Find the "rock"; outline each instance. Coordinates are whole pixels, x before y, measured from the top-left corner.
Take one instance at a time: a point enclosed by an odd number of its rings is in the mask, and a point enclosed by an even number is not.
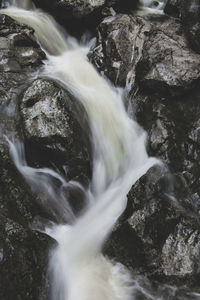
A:
[[[189,215],[188,210],[183,210],[180,204],[177,200],[178,192],[174,189],[177,179],[171,175],[167,169],[162,167],[156,166],[151,169],[133,186],[128,195],[128,206],[118,225],[112,233],[106,245],[104,250],[107,255],[112,256],[136,273],[143,274],[154,280],[158,280],[165,283],[180,285],[185,284],[198,287],[198,279],[200,275],[199,268],[199,254],[200,230],[199,223],[194,215]],[[181,188],[184,195],[186,188],[183,190],[183,184]]]
[[[75,99],[70,93],[64,90],[53,81],[42,79],[36,79],[25,91],[21,99],[20,110],[22,117],[24,130],[26,141],[26,151],[29,163],[34,166],[41,167],[56,167],[62,170],[64,164],[68,170],[67,175],[68,180],[82,178],[83,181],[91,176],[91,166],[90,168],[91,155],[89,136],[89,126],[87,122],[87,115],[81,103]]]
[[[55,18],[58,22],[65,26],[68,32],[72,34],[80,37],[87,30],[94,31],[96,25],[100,22],[101,18],[101,11],[105,4],[106,0],[94,0],[96,1],[88,0],[64,0],[60,1],[50,0],[52,1],[44,0],[34,0],[35,6],[41,8],[46,11],[50,12]]]
[[[61,13],[63,13],[68,17],[80,18],[84,16],[87,16],[96,10],[100,8],[104,5],[106,1],[104,0],[97,0],[93,1],[89,0],[81,0],[77,1],[71,0],[62,0],[60,1],[52,1],[50,2],[50,7],[51,5],[53,9],[59,11],[60,13],[62,9],[63,12]],[[45,6],[49,3],[44,0],[43,1],[39,1],[42,2]],[[36,5],[38,4],[37,1],[33,1],[37,4]]]
[[[0,266],[1,268],[0,278],[1,282],[0,295],[1,299],[12,299],[13,296],[19,299],[38,299],[45,300],[47,296],[47,282],[46,277],[48,258],[48,253],[49,249],[52,244],[49,238],[43,234],[34,232],[29,229],[25,229],[22,225],[1,215],[0,218],[1,224],[0,237],[1,253],[3,253],[3,257],[1,256]]]
[[[0,144],[0,250],[0,264],[1,268],[0,277],[1,284],[0,291],[0,299],[10,300],[14,297],[18,299],[46,299],[47,295],[45,277],[46,279],[47,263],[49,247],[52,243],[51,239],[41,234],[31,231],[29,225],[35,216],[39,215],[48,218],[49,214],[43,208],[37,198],[31,191],[29,186],[24,182],[24,178],[19,174],[10,156],[7,142],[3,135],[7,135],[10,138],[23,140],[21,124],[18,113],[18,98],[20,93],[24,88],[25,84],[30,78],[29,73],[37,70],[42,64],[42,60],[45,56],[36,41],[33,35],[33,30],[25,25],[21,25],[7,16],[0,14],[0,109],[0,117],[1,121],[0,128],[1,135]]]
[[[135,116],[140,124],[148,133],[148,140],[149,138],[148,148],[149,154],[161,158],[168,166],[173,173],[185,172],[190,174],[191,176],[189,180],[194,193],[196,193],[198,189],[197,184],[195,188],[193,184],[198,177],[199,169],[198,158],[199,160],[198,139],[199,115],[200,106],[199,105],[199,88],[183,96],[178,96],[174,98],[162,98],[152,95],[146,96],[148,95],[142,93],[135,97],[133,104],[134,104]]]
[[[96,67],[99,71],[105,74],[115,85],[124,87],[129,84],[134,85],[135,81],[135,68],[137,64],[141,57],[142,53],[145,36],[149,30],[149,25],[146,21],[139,17],[134,17],[130,15],[122,14],[105,18],[98,28],[98,38],[96,47],[92,50],[89,56],[91,61]]]
[[[182,9],[181,11],[183,24],[190,43],[193,48],[196,52],[200,53],[200,1],[198,0],[193,0],[187,1],[185,0],[183,3]]]
[[[58,0],[60,1],[52,0],[51,1],[45,0],[33,0],[36,6],[50,12],[56,19],[60,23],[64,25],[68,32],[72,34],[80,37],[87,30],[93,33],[95,33],[97,27],[102,20],[106,10],[112,7],[116,12],[127,12],[129,13],[137,8],[139,4],[139,0],[94,0],[96,1],[88,0]]]
[[[136,75],[139,82],[143,88],[153,91],[155,93],[166,96],[167,94],[173,96],[183,94],[188,90],[194,88],[199,84],[200,74],[200,56],[196,54],[188,48],[187,42],[184,36],[181,25],[178,20],[166,19],[166,21],[161,23],[155,24],[154,25],[149,33],[148,37],[145,41],[143,48],[143,54],[136,68]]]
[[[34,71],[34,68],[41,66],[42,61],[45,57],[44,52],[40,48],[35,39],[33,35],[34,31],[30,28],[24,25],[21,25],[7,16],[0,14],[0,58],[1,60],[0,71],[9,72],[17,72],[27,70]]]
[[[179,18],[181,15],[181,2],[183,1],[179,0],[168,0],[165,6],[164,11],[164,12],[170,16],[177,18]]]
[[[189,227],[181,224],[178,224],[175,229],[174,233],[169,235],[162,249],[162,267],[166,276],[178,276],[182,277],[193,274],[197,272],[198,273],[200,257],[199,248],[200,239],[200,235],[199,231]]]
[[[108,7],[112,7],[119,13],[129,13],[137,9],[140,3],[140,1],[138,0],[107,0],[106,2],[106,6]]]
[[[200,1],[198,0],[182,0],[184,1],[176,0],[168,0],[165,8],[165,12],[170,15],[174,17],[180,17],[182,21],[186,34],[191,45],[194,50],[198,53],[200,53]]]
[[[179,21],[162,17],[162,21],[148,17],[143,18],[129,15],[116,15],[105,18],[98,28],[98,37],[96,46],[90,51],[89,58],[99,71],[105,74],[115,85],[125,87],[129,90],[136,90],[137,83],[144,88],[158,94],[171,95],[183,94],[188,90],[194,88],[198,85],[200,77],[200,57],[189,48],[180,23]]]

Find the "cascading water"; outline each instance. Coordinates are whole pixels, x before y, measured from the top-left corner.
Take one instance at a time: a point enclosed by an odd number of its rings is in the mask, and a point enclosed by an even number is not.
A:
[[[47,54],[48,60],[44,73],[48,74],[64,83],[83,104],[87,112],[92,132],[93,144],[93,176],[90,189],[88,193],[88,206],[84,214],[69,225],[58,225],[51,228],[46,228],[46,233],[50,235],[57,240],[58,244],[51,257],[50,266],[52,281],[52,300],[73,300],[78,299],[87,300],[95,298],[100,300],[131,299],[132,295],[131,280],[129,273],[121,265],[114,265],[101,254],[102,245],[118,218],[126,207],[126,196],[131,186],[157,161],[148,157],[145,148],[145,133],[127,115],[123,105],[122,93],[111,86],[102,78],[98,74],[86,59],[87,47],[82,47],[73,39],[69,37],[66,39],[55,22],[50,16],[36,10],[29,11],[11,6],[3,12],[17,20],[34,28],[36,36]],[[52,184],[52,180],[45,180],[45,177],[55,177],[64,185],[63,179],[56,173],[47,169],[39,170],[28,167],[16,147],[10,142],[12,156],[18,169],[27,180],[32,187],[41,187],[41,178],[46,182],[42,184],[43,189],[47,188],[48,183]],[[22,7],[30,7],[30,2]],[[61,206],[63,201],[56,200]],[[50,41],[54,35],[54,44]],[[64,207],[66,214],[70,211]],[[15,1],[15,6],[21,2]],[[54,197],[60,197],[53,192]]]
[[[46,226],[45,232],[58,242],[58,246],[52,251],[49,266],[52,288],[51,296],[53,300],[129,300],[134,299],[135,291],[139,291],[148,299],[163,299],[143,290],[138,282],[133,280],[126,268],[119,264],[114,264],[100,253],[103,243],[126,206],[126,195],[133,184],[153,165],[159,161],[148,157],[145,148],[145,134],[137,124],[127,116],[123,103],[122,91],[114,89],[105,79],[101,78],[87,60],[87,47],[80,46],[74,39],[65,36],[56,23],[50,16],[35,9],[30,1],[20,1],[15,0],[10,7],[2,12],[34,28],[39,42],[47,54],[48,61],[45,66],[44,74],[61,81],[75,96],[84,106],[87,112],[92,133],[93,151],[93,176],[89,191],[85,191],[88,198],[88,204],[83,214],[77,218],[72,214],[70,207],[60,190],[54,188],[53,178],[60,182],[60,186],[68,185],[61,175],[49,169],[35,169],[27,166],[24,157],[23,149],[9,141],[11,155],[18,169],[34,190],[42,190],[50,200],[48,204],[53,208],[61,210],[66,214],[66,218],[70,224]],[[142,1],[151,5],[154,1]]]

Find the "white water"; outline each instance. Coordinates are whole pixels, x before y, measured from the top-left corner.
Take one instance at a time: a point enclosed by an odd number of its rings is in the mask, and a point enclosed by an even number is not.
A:
[[[163,14],[163,10],[165,5],[167,1],[168,0],[140,0],[141,6],[141,8],[138,12],[139,15],[150,14]]]
[[[78,100],[82,102],[88,114],[93,137],[93,176],[90,188],[86,193],[88,197],[88,205],[83,215],[77,219],[72,215],[68,202],[57,189],[55,193],[53,178],[59,180],[61,186],[67,185],[63,178],[55,172],[49,169],[34,169],[27,166],[23,154],[16,145],[10,142],[11,154],[18,169],[32,187],[46,194],[52,208],[62,210],[71,221],[70,225],[56,225],[46,228],[46,233],[57,240],[58,246],[52,253],[49,268],[52,280],[52,300],[133,300],[134,288],[133,281],[129,273],[122,265],[113,263],[101,254],[102,245],[126,206],[126,196],[132,185],[157,161],[148,157],[145,148],[145,134],[134,121],[128,117],[123,104],[122,92],[115,89],[102,78],[87,60],[87,47],[82,47],[73,39],[65,36],[53,19],[46,14],[36,10],[29,11],[21,8],[11,7],[2,12],[34,28],[36,36],[47,54],[48,60],[44,73],[61,81],[71,90]],[[33,8],[30,2],[23,1],[23,8]],[[21,1],[15,1],[15,5],[20,6]]]

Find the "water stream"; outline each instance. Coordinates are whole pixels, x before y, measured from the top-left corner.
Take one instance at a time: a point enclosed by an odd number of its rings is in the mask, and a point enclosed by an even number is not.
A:
[[[102,255],[101,251],[104,242],[110,233],[117,220],[126,207],[126,196],[131,187],[150,167],[159,162],[155,159],[147,156],[145,145],[146,135],[136,122],[128,117],[123,102],[123,94],[120,89],[116,89],[96,72],[93,66],[87,61],[88,46],[82,46],[73,38],[63,33],[59,26],[51,16],[36,9],[30,1],[15,0],[10,7],[1,11],[13,18],[34,28],[36,37],[47,55],[47,60],[43,74],[60,81],[69,90],[74,94],[75,98],[83,104],[88,115],[92,133],[93,153],[93,175],[89,190],[85,191],[88,199],[86,208],[83,214],[77,218],[73,214],[69,204],[60,189],[55,189],[53,179],[59,180],[61,187],[68,184],[61,175],[50,169],[35,169],[27,166],[22,144],[9,141],[11,155],[19,171],[34,191],[41,190],[45,193],[49,205],[65,214],[68,224],[52,224],[45,227],[45,232],[58,242],[57,247],[52,251],[49,266],[49,270],[51,281],[51,300],[122,300],[145,299],[173,299],[164,297],[160,289],[156,294],[149,289],[143,288],[140,280],[133,279],[131,275],[125,267],[120,264],[111,261]],[[143,4],[153,9],[153,1],[143,1]],[[171,295],[176,292],[170,287]],[[156,8],[162,10],[162,5]],[[137,299],[137,295],[144,296]]]

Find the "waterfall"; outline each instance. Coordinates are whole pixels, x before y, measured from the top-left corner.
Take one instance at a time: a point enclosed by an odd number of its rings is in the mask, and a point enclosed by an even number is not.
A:
[[[49,266],[49,270],[52,281],[52,300],[131,300],[133,296],[134,285],[130,274],[121,264],[117,264],[104,257],[101,253],[102,246],[117,220],[126,207],[126,196],[132,185],[154,164],[159,162],[155,159],[149,158],[146,152],[145,145],[146,135],[136,122],[129,118],[124,107],[122,90],[116,89],[96,72],[95,68],[87,61],[88,47],[80,45],[76,40],[66,35],[49,15],[35,9],[29,1],[12,1],[10,8],[1,11],[20,22],[33,27],[37,38],[47,55],[48,60],[45,66],[44,74],[62,82],[84,106],[88,116],[92,133],[93,153],[93,175],[89,190],[87,191],[88,199],[88,205],[83,215],[77,218],[73,216],[73,221],[68,224],[47,226],[44,232],[54,238],[58,243],[57,247],[52,251]],[[12,157],[18,169],[33,189],[42,189],[49,198],[54,198],[48,204],[55,208],[57,204],[66,214],[70,212],[70,207],[59,191],[54,192],[52,177],[58,179],[61,185],[67,184],[59,174],[49,169],[36,169],[28,167],[25,161],[22,149],[9,141]]]

